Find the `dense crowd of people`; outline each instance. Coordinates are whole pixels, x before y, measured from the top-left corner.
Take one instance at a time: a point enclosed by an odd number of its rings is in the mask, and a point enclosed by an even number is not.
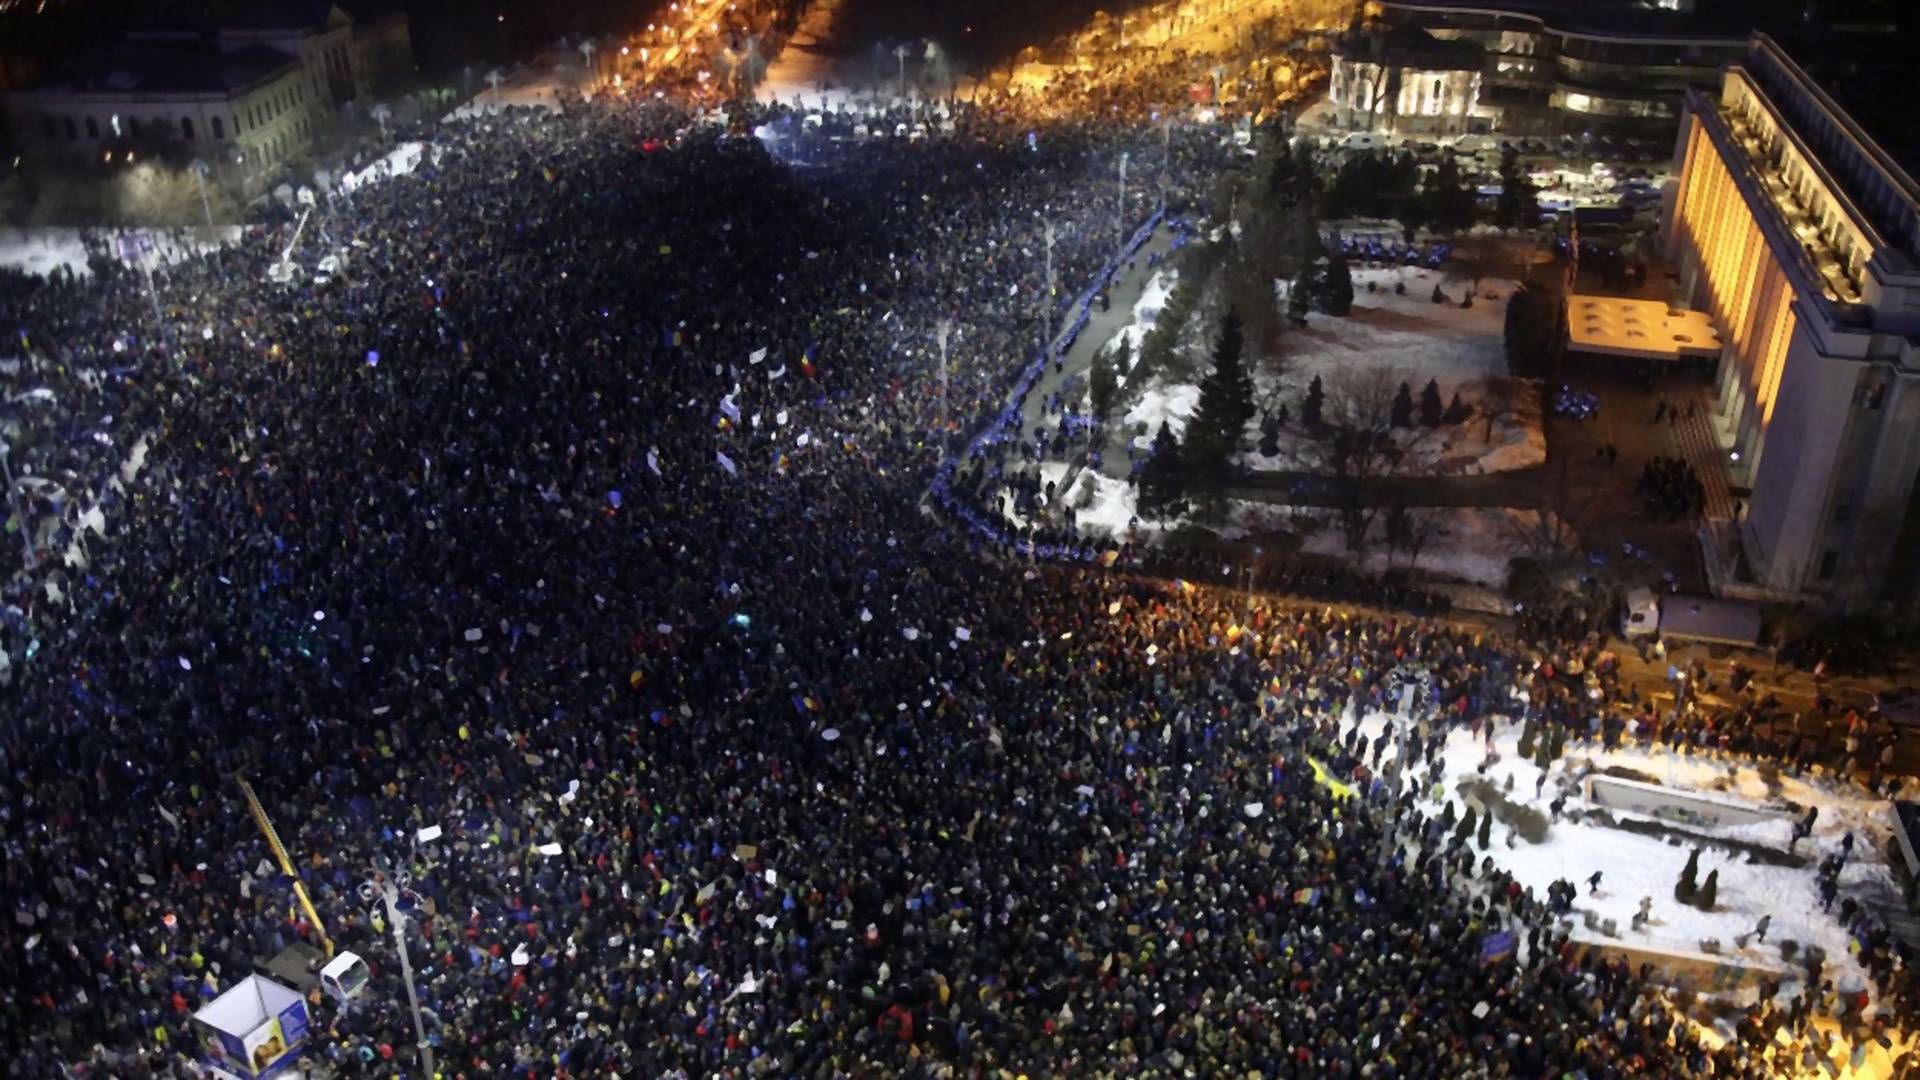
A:
[[[1646,463],[1636,484],[1636,490],[1644,499],[1649,511],[1668,521],[1680,520],[1699,514],[1705,507],[1705,489],[1694,466],[1685,459],[1655,456]]]
[[[190,1076],[192,1010],[290,942],[316,940],[230,778],[251,778],[338,945],[368,958],[375,982],[350,1009],[316,1001],[312,1056],[339,1077],[420,1076],[391,938],[358,890],[381,863],[406,873],[421,902],[405,928],[440,1076],[862,1077],[1767,1075],[1763,1043],[1714,1046],[1640,973],[1572,946],[1540,901],[1483,864],[1419,808],[1416,770],[1433,734],[1513,713],[1524,685],[1535,723],[1582,723],[1580,684],[1498,636],[1034,559],[929,508],[928,482],[1006,402],[1035,351],[1044,224],[1055,223],[1057,277],[1088,287],[1116,254],[1115,219],[1145,220],[1158,193],[1119,208],[1111,160],[1157,152],[1160,131],[1120,125],[1023,126],[978,109],[862,120],[762,108],[717,127],[667,101],[604,99],[433,125],[418,169],[326,202],[315,228],[273,212],[231,249],[160,273],[158,326],[141,278],[101,260],[92,278],[5,282],[0,308],[19,345],[4,419],[13,476],[38,479],[12,513],[24,565],[7,583],[0,806],[0,1057],[19,1078]],[[1389,705],[1409,670],[1427,687],[1395,781],[1362,784],[1352,716]],[[1225,128],[1188,131],[1167,195],[1176,210],[1228,153]],[[346,253],[329,282],[274,285],[270,268],[289,244],[300,267]],[[952,322],[944,414],[935,327]]]

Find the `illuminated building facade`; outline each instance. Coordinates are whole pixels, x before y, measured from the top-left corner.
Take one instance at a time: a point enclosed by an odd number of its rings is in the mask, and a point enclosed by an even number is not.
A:
[[[1746,33],[1700,32],[1684,14],[1600,2],[1540,4],[1478,0],[1376,0],[1367,7],[1384,26],[1416,28],[1445,43],[1477,45],[1483,57],[1475,106],[1491,130],[1517,135],[1614,134],[1665,139],[1671,137],[1688,89],[1715,85],[1722,67],[1744,54]]]
[[[1452,134],[1489,130],[1490,118],[1477,109],[1484,58],[1483,50],[1470,43],[1439,40],[1414,27],[1405,26],[1387,30],[1364,30],[1342,35],[1334,45],[1328,99],[1335,124],[1352,129],[1415,133]]]
[[[1771,39],[1756,34],[1746,59],[1725,71],[1718,93],[1692,92],[1688,97],[1675,154],[1682,170],[1664,224],[1665,248],[1679,268],[1683,296],[1712,316],[1723,337],[1714,425],[1726,457],[1731,487],[1751,490],[1739,520],[1723,525],[1725,543],[1708,544],[1716,582],[1858,608],[1884,600],[1907,606],[1920,582],[1914,490],[1920,447],[1920,186]]]

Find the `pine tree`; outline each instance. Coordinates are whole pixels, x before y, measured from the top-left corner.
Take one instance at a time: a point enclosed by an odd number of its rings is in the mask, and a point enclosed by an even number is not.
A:
[[[1422,391],[1419,408],[1421,425],[1430,428],[1438,427],[1442,420],[1443,406],[1436,380],[1430,379]]]
[[[1523,759],[1530,759],[1534,757],[1537,732],[1536,726],[1533,720],[1528,719],[1523,722],[1523,730],[1517,746],[1517,754]]]
[[[1134,363],[1133,351],[1130,338],[1122,335],[1112,350],[1113,369],[1117,375],[1123,379],[1130,374]]]
[[[1319,308],[1329,315],[1344,316],[1350,313],[1354,294],[1350,268],[1344,256],[1337,253],[1331,256],[1323,272],[1319,285]]]
[[[1322,422],[1322,411],[1324,403],[1324,390],[1321,378],[1317,373],[1311,381],[1307,395],[1303,402],[1301,415],[1302,423],[1309,429],[1318,428]]]
[[[1151,447],[1149,457],[1141,471],[1139,507],[1141,516],[1151,518],[1171,516],[1184,497],[1187,473],[1183,450],[1177,437],[1171,432],[1170,425],[1164,421]]]
[[[1288,313],[1290,318],[1297,323],[1303,322],[1310,308],[1310,301],[1316,288],[1316,279],[1313,268],[1309,267],[1301,270],[1295,279],[1289,292]]]
[[[1246,426],[1256,413],[1251,379],[1243,364],[1243,333],[1237,313],[1229,309],[1214,350],[1214,368],[1201,383],[1199,404],[1188,430],[1185,456],[1189,469],[1189,489],[1213,492],[1223,489]]]
[[[1119,378],[1115,368],[1115,361],[1112,355],[1103,353],[1096,356],[1089,374],[1089,400],[1093,419],[1096,424],[1103,423],[1107,415],[1112,408],[1119,389]]]
[[[1471,411],[1463,402],[1458,391],[1456,389],[1442,417],[1442,422],[1448,425],[1457,426],[1465,423],[1471,417]]]
[[[1481,818],[1477,837],[1479,846],[1483,851],[1490,847],[1490,835],[1493,822],[1493,815],[1491,810]]]
[[[1392,403],[1390,421],[1394,428],[1409,428],[1413,426],[1414,405],[1409,384],[1402,382]]]
[[[1477,826],[1478,816],[1475,807],[1469,806],[1465,815],[1458,824],[1453,835],[1455,840],[1463,841],[1469,836],[1473,834]]]
[[[1674,897],[1682,903],[1691,903],[1697,891],[1697,873],[1700,854],[1700,850],[1696,848],[1691,852],[1682,874],[1674,889]]]
[[[1449,800],[1445,805],[1442,817],[1443,827],[1451,827],[1456,824],[1458,816],[1455,803]]]
[[[1503,151],[1498,171],[1501,189],[1496,205],[1496,221],[1502,228],[1532,227],[1538,224],[1540,213],[1536,189],[1529,175],[1520,165],[1517,152],[1509,145]]]
[[[1717,899],[1718,872],[1716,868],[1710,872],[1705,882],[1701,887],[1696,898],[1696,906],[1701,910],[1707,912],[1714,910]]]

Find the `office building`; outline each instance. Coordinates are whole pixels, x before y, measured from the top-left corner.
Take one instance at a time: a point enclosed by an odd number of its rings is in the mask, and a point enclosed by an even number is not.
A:
[[[1858,609],[1883,601],[1908,608],[1920,583],[1913,482],[1920,467],[1920,184],[1772,38],[1757,34],[1743,60],[1726,70],[1717,91],[1688,93],[1676,153],[1682,171],[1662,228],[1668,256],[1678,266],[1682,296],[1712,316],[1723,340],[1713,420],[1731,485],[1745,500],[1744,512],[1709,535],[1708,566],[1717,586]]]

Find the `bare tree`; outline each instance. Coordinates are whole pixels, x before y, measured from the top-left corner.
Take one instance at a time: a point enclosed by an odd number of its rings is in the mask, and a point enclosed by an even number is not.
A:
[[[1525,554],[1542,561],[1573,555],[1579,547],[1581,534],[1591,527],[1602,510],[1599,497],[1604,485],[1591,465],[1575,465],[1569,455],[1562,455],[1548,467],[1549,478],[1544,496],[1531,514],[1520,513],[1500,515],[1497,531]]]
[[[1491,445],[1493,428],[1496,422],[1517,416],[1525,403],[1538,392],[1536,385],[1523,379],[1496,376],[1485,379],[1481,384],[1481,393],[1478,407],[1483,426],[1483,444]]]
[[[1392,426],[1393,401],[1403,380],[1401,374],[1384,368],[1347,374],[1328,389],[1322,415],[1331,431],[1315,445],[1316,471],[1327,478],[1331,507],[1335,512],[1349,551],[1362,552],[1368,532],[1384,506],[1380,482],[1399,476],[1420,442],[1432,436],[1434,430],[1419,426],[1405,432]]]

